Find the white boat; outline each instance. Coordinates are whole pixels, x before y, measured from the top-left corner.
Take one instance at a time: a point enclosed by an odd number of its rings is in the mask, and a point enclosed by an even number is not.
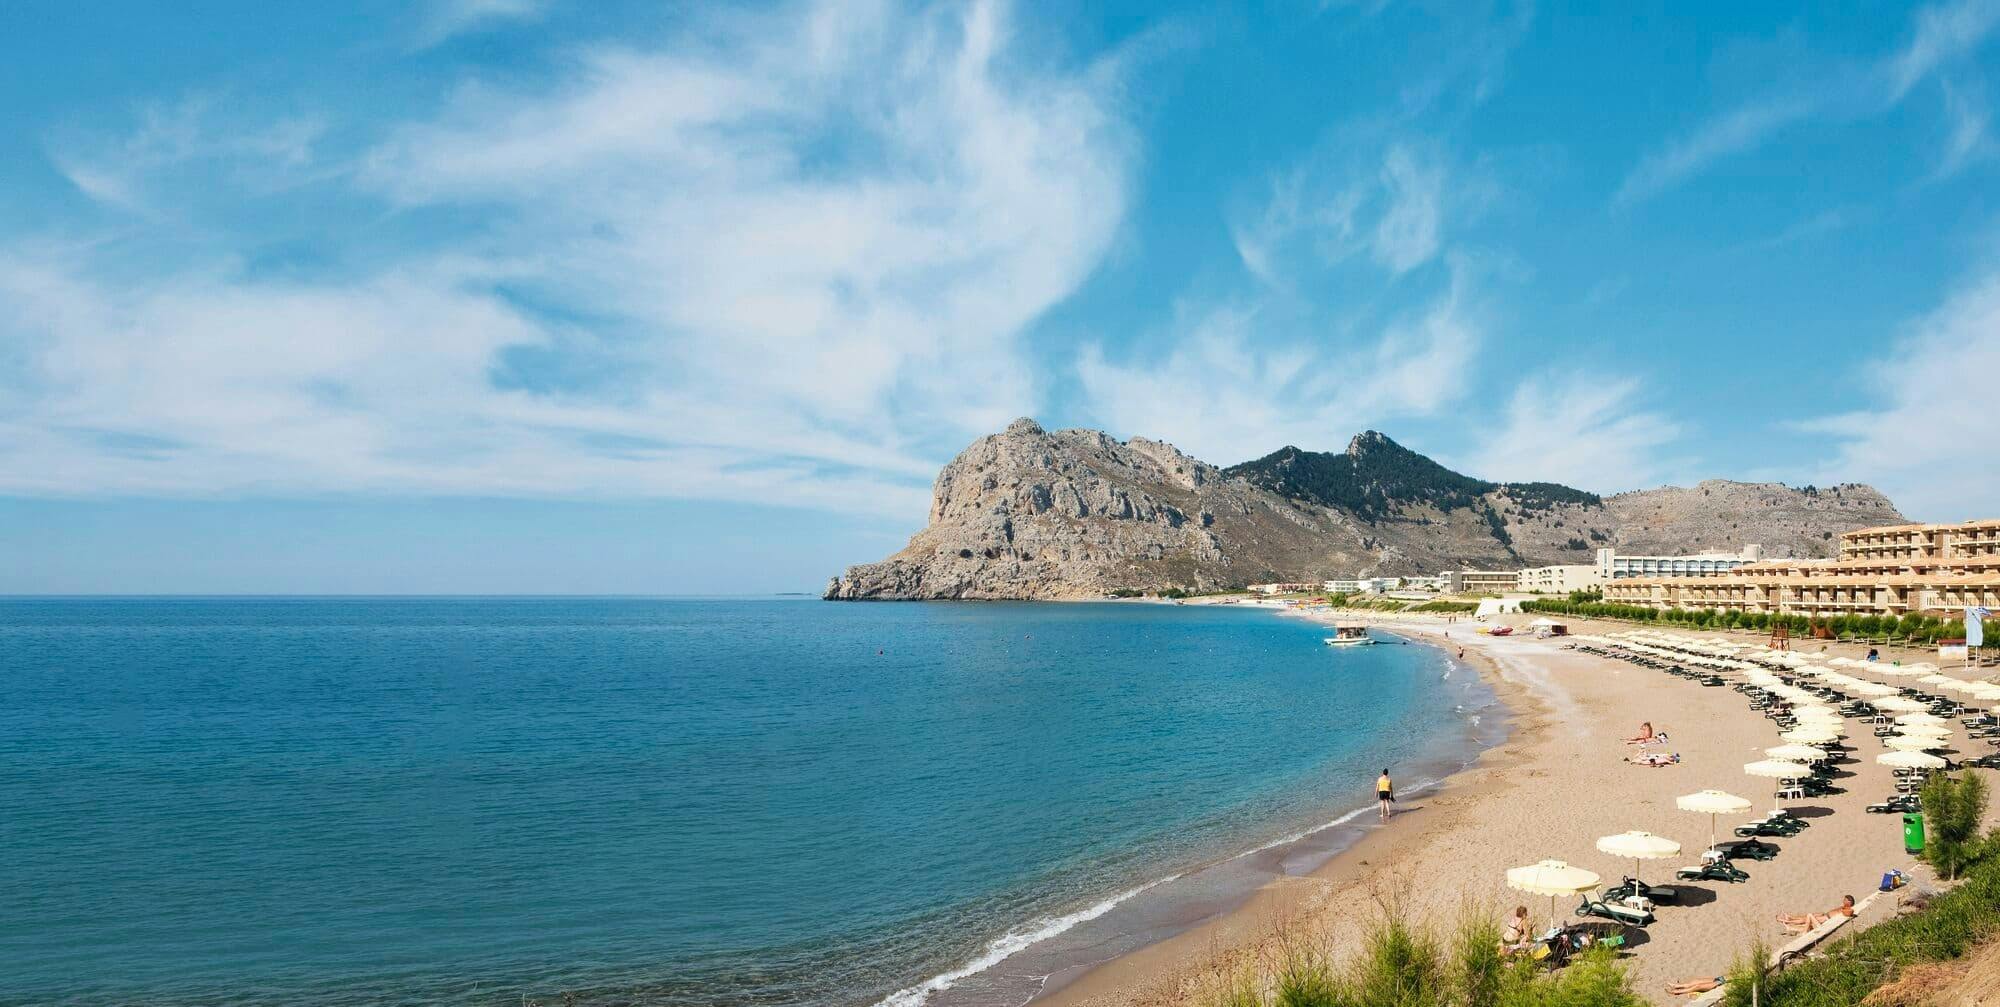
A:
[[[1369,634],[1366,626],[1341,626],[1335,625],[1335,635],[1323,638],[1323,642],[1326,646],[1339,647],[1370,645],[1377,643]]]

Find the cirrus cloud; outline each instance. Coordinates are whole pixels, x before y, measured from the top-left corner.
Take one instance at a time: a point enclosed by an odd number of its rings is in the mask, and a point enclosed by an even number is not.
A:
[[[0,240],[0,289],[13,310],[0,324],[0,354],[19,363],[18,380],[0,384],[0,493],[405,493],[698,496],[918,514],[939,453],[1034,407],[1040,390],[1018,346],[1023,329],[1097,268],[1123,219],[1136,145],[1122,113],[1125,50],[1076,67],[1025,54],[1000,3],[927,11],[885,2],[817,2],[755,14],[717,12],[664,43],[586,46],[541,80],[465,79],[438,111],[409,117],[357,150],[273,149],[272,158],[320,157],[305,195],[373,209],[390,220],[454,222],[413,247],[337,249],[339,268],[271,273],[231,247],[220,223],[149,272],[122,269],[121,241],[174,249],[180,228],[202,229],[207,220],[153,226],[137,215],[108,237],[85,233],[54,244]],[[178,122],[171,146],[139,133],[149,158],[133,164],[131,142],[76,146],[65,167],[111,205],[134,209],[159,174],[182,170],[209,145]]]

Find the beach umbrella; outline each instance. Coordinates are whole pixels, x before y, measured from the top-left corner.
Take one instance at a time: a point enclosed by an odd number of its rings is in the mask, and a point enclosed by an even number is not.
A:
[[[1678,855],[1682,849],[1680,843],[1646,832],[1637,830],[1610,836],[1600,837],[1595,844],[1599,851],[1617,857],[1634,859],[1634,879],[1639,878],[1639,860],[1662,859]]]
[[[1943,769],[1947,764],[1946,760],[1937,756],[1915,751],[1891,751],[1875,757],[1878,764],[1895,768],[1914,769]]]
[[[1507,885],[1513,889],[1550,898],[1550,921],[1555,919],[1554,900],[1560,896],[1574,896],[1595,890],[1601,882],[1599,875],[1584,869],[1573,867],[1564,861],[1549,859],[1528,866],[1508,869],[1505,876]]]
[[[1939,674],[1929,674],[1919,679],[1919,684],[1924,684],[1938,686],[1955,683],[1955,679]]]
[[[1896,729],[1899,735],[1915,737],[1929,737],[1940,738],[1949,737],[1954,733],[1951,729],[1939,724],[1925,723],[1908,723],[1897,725]]]
[[[1928,669],[1912,666],[1878,665],[1871,669],[1874,673],[1891,677],[1917,677],[1936,671],[1935,666]]]
[[[1769,759],[1761,761],[1745,764],[1743,768],[1745,773],[1752,776],[1777,779],[1795,779],[1810,775],[1811,771],[1809,767],[1796,762],[1777,759]]]
[[[1883,739],[1885,747],[1899,751],[1925,751],[1944,747],[1943,739],[1931,737],[1917,736],[1904,736],[1898,735]]]
[[[1745,764],[1744,771],[1748,775],[1779,780],[1793,780],[1803,778],[1811,774],[1810,767],[1800,763],[1784,760],[1768,759],[1762,761]],[[1773,813],[1777,813],[1780,809],[1777,803],[1776,791],[1774,791]]]
[[[1788,744],[1765,749],[1765,754],[1772,759],[1787,761],[1812,762],[1826,758],[1828,753],[1822,749],[1799,743]]]
[[[1897,691],[1894,687],[1879,683],[1869,682],[1859,682],[1848,687],[1865,696],[1876,697],[1894,695]]]
[[[1723,814],[1738,814],[1748,811],[1752,805],[1750,801],[1722,791],[1710,789],[1676,797],[1676,806],[1683,811],[1708,814],[1711,819],[1711,847],[1716,842],[1716,816]]]
[[[1903,725],[1939,725],[1949,723],[1949,719],[1927,712],[1898,714],[1893,720],[1898,724]]]
[[[1781,733],[1780,737],[1785,741],[1813,745],[1828,743],[1838,739],[1838,730],[1832,726],[1810,725],[1802,725],[1791,730]]]
[[[1927,704],[1902,696],[1891,696],[1879,700],[1873,703],[1878,709],[1901,712],[1922,712],[1928,709]]]
[[[1975,683],[1975,687],[1967,691],[1967,695],[1981,702],[1991,702],[2000,699],[2000,686],[1984,683]]]

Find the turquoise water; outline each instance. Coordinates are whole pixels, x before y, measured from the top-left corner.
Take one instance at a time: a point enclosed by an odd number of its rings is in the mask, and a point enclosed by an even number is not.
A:
[[[896,604],[674,600],[0,600],[0,1002],[309,1004],[582,1002],[867,1005],[1021,941],[1116,894],[1321,824],[1365,802],[1376,769],[1429,766],[1466,741],[1467,674],[1449,680],[1441,654],[1421,646],[1325,649],[1316,626],[1254,610],[1130,605]]]

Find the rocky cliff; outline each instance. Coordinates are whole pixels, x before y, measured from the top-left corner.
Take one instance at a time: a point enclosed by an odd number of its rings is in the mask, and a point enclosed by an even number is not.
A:
[[[1329,576],[1427,574],[1454,567],[1511,568],[1527,565],[1591,562],[1600,545],[1636,552],[1737,548],[1748,541],[1763,544],[1775,555],[1828,555],[1840,530],[1903,520],[1890,503],[1869,487],[1848,485],[1826,490],[1722,482],[1621,494],[1608,498],[1550,483],[1494,483],[1459,475],[1373,431],[1357,436],[1342,454],[1286,449],[1225,471],[1144,437],[1123,442],[1089,429],[1049,431],[1024,418],[970,446],[942,470],[935,483],[928,525],[902,550],[880,562],[855,566],[830,582],[825,597],[841,599],[907,598],[1032,599],[1095,598],[1120,590],[1211,590],[1276,580],[1318,580]]]

